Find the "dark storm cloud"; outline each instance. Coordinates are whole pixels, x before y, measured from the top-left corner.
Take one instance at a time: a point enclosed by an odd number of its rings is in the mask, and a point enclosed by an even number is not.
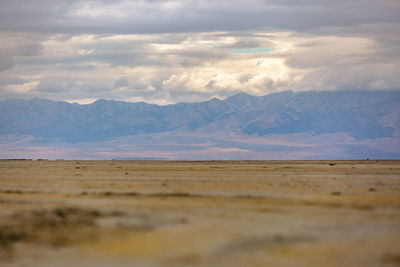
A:
[[[10,32],[2,33],[0,31],[0,72],[5,70],[10,69],[15,65],[16,61],[15,56],[35,56],[40,54],[42,47],[40,42],[44,39],[29,33],[27,34],[15,33],[8,33]]]
[[[364,24],[387,23],[399,22],[400,6],[397,0],[355,0],[351,1],[343,0],[332,1],[310,0],[285,1],[277,0],[264,1],[258,0],[241,1],[237,0],[226,1],[198,1],[194,0],[180,1],[82,1],[42,0],[33,1],[19,0],[1,0],[0,5],[0,30],[7,31],[62,33],[160,33],[185,32],[235,31],[259,28],[277,28],[297,31],[311,30],[326,27],[352,27]]]

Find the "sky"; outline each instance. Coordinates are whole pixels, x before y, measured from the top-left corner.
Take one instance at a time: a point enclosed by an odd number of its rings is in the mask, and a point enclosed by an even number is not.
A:
[[[254,95],[261,95],[288,90],[296,91],[321,90],[400,90],[400,0],[243,0],[116,0],[112,1],[100,0],[0,0],[0,99],[21,98],[27,99],[36,97],[82,103],[89,103],[99,99],[112,99],[136,102],[140,101],[161,104],[202,101],[215,97],[222,98],[242,92]]]

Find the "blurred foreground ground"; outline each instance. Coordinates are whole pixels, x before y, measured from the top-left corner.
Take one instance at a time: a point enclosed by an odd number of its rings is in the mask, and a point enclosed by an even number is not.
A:
[[[0,162],[0,266],[400,266],[400,161],[226,161],[200,162],[144,161],[36,161],[4,160]]]

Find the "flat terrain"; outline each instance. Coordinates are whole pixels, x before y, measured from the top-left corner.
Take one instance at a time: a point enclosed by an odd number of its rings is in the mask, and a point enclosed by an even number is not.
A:
[[[4,160],[0,163],[0,266],[11,266],[400,266],[400,161],[220,161],[198,162],[148,161],[40,161]]]

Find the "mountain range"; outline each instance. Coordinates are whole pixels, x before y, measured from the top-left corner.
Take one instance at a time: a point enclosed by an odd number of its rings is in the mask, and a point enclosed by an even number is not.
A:
[[[194,103],[181,103],[163,106],[141,102],[135,103],[111,100],[99,100],[91,104],[80,104],[34,98],[29,100],[0,100],[0,128],[1,144],[6,151],[0,152],[0,157],[9,157],[13,155],[10,151],[20,151],[29,146],[49,145],[53,147],[72,147],[77,148],[76,144],[84,144],[93,148],[101,148],[107,143],[125,140],[135,153],[122,155],[136,157],[143,154],[153,157],[165,156],[167,151],[170,159],[175,154],[180,155],[173,146],[185,140],[187,156],[178,156],[183,159],[204,158],[188,155],[193,148],[224,148],[227,156],[241,151],[258,152],[254,154],[248,154],[248,158],[271,158],[262,156],[269,154],[271,146],[279,145],[274,152],[285,151],[285,146],[295,148],[297,155],[303,150],[318,146],[320,141],[329,142],[330,152],[322,153],[325,157],[347,158],[361,157],[362,153],[349,152],[349,146],[364,146],[361,150],[370,156],[381,158],[397,158],[400,154],[398,143],[400,136],[400,91],[351,91],[295,92],[287,91],[258,97],[242,93],[221,100],[214,98],[204,102]],[[337,149],[343,145],[347,146],[345,154],[337,154]],[[141,147],[149,138],[154,140],[150,147]],[[257,144],[265,144],[267,139],[269,146],[263,151]],[[252,139],[255,147],[248,147]],[[243,152],[239,158],[247,158]],[[160,143],[157,149],[157,139]],[[383,141],[385,147],[380,147]],[[235,143],[227,145],[230,141]]]

